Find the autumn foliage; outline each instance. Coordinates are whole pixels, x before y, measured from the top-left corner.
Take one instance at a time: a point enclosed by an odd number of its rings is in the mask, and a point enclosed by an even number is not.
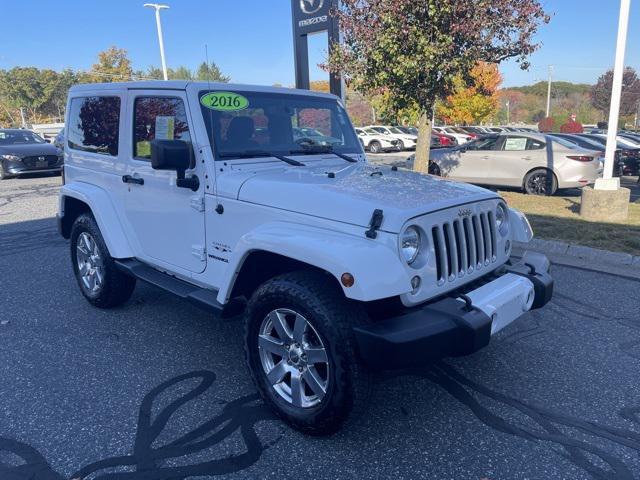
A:
[[[560,126],[560,132],[563,133],[583,133],[583,128],[582,124],[571,119],[570,118],[567,122]]]
[[[543,119],[538,123],[538,130],[541,132],[552,132],[555,122],[553,118],[552,117],[548,117]]]
[[[471,81],[468,87],[462,78],[458,78],[455,92],[447,97],[445,102],[438,107],[438,113],[447,123],[460,124],[474,124],[483,122],[495,114],[499,105],[498,87],[502,81],[497,64],[484,62],[480,62],[471,69]]]

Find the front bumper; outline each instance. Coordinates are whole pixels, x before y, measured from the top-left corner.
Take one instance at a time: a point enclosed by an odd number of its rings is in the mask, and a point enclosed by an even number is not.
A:
[[[45,173],[60,172],[63,164],[61,159],[57,163],[53,164],[46,162],[41,165],[35,164],[32,166],[27,165],[21,161],[5,160],[3,158],[2,162],[4,171],[10,175]]]
[[[475,352],[487,345],[493,335],[530,310],[540,308],[550,301],[553,293],[553,280],[549,274],[549,263],[544,255],[527,253],[519,263],[508,264],[487,283],[470,291],[461,291],[454,295],[422,306],[407,309],[397,316],[367,325],[353,328],[361,357],[372,368],[398,368],[421,365],[442,357],[467,355]]]

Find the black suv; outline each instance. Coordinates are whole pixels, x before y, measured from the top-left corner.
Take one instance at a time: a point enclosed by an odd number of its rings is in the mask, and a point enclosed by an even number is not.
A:
[[[14,129],[0,129],[0,179],[5,179],[20,174],[29,173],[60,172],[63,164],[63,155],[60,149],[48,143],[38,135],[28,130]]]

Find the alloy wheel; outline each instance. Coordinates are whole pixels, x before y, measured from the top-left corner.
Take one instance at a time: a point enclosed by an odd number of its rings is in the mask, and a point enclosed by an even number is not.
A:
[[[538,173],[533,175],[528,179],[527,186],[529,191],[537,195],[545,195],[547,192],[547,185],[548,179],[546,174],[542,173]]]
[[[104,265],[95,239],[87,232],[83,232],[78,236],[76,250],[76,257],[79,276],[85,288],[91,293],[97,293],[102,287],[104,280]]]
[[[327,352],[320,336],[308,320],[300,314],[290,309],[281,308],[272,311],[263,319],[258,336],[258,344],[260,361],[268,382],[279,396],[288,403],[298,408],[310,408],[319,404],[327,392],[329,381],[329,362]]]

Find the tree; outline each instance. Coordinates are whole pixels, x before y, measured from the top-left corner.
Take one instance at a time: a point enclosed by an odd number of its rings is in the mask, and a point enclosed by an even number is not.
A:
[[[634,69],[630,67],[625,67],[623,74],[623,83],[620,107],[620,116],[626,116],[635,113],[640,99],[640,81]],[[607,116],[610,108],[613,79],[613,70],[609,70],[599,77],[597,83],[591,88],[591,103],[597,110],[601,111],[604,116]]]
[[[230,81],[231,77],[223,74],[219,67],[218,67],[214,61],[211,61],[209,65],[205,62],[202,62],[199,66],[196,72],[195,79],[201,81],[206,81],[226,83]]]
[[[326,69],[337,74],[341,74],[359,91],[367,95],[387,94],[396,111],[412,108],[419,112],[419,135],[414,168],[427,172],[431,125],[430,121],[435,102],[454,93],[457,79],[461,78],[470,85],[470,72],[478,61],[497,63],[509,58],[516,58],[522,68],[528,68],[527,58],[537,47],[532,38],[540,25],[549,21],[538,0],[342,0],[336,12],[343,36],[343,43],[331,45]]]
[[[581,123],[575,121],[575,120],[571,115],[566,122],[560,126],[560,133],[583,133],[583,127]]]
[[[546,117],[541,120],[538,124],[538,130],[543,133],[545,133],[552,132],[554,127],[555,121],[552,117]]]
[[[98,62],[92,66],[89,72],[81,76],[82,83],[119,82],[122,81],[128,81],[132,80],[133,72],[130,61],[127,56],[127,51],[113,46],[98,54]]]
[[[497,112],[499,99],[497,89],[502,80],[497,65],[484,62],[479,62],[471,71],[472,84],[468,87],[462,77],[456,79],[455,92],[448,96],[444,102],[438,106],[438,114],[449,123],[457,123],[470,124],[480,123],[491,117]]]

